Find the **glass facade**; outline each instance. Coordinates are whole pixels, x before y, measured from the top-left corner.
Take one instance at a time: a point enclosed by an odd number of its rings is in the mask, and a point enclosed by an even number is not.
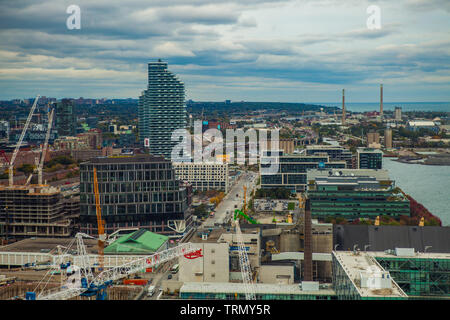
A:
[[[263,189],[280,188],[286,188],[294,192],[301,192],[306,190],[307,180],[307,170],[312,169],[317,169],[320,163],[324,163],[324,169],[337,168],[346,168],[346,162],[344,161],[330,162],[328,156],[320,156],[312,155],[310,156],[283,156],[279,157],[279,166],[277,174],[261,174],[261,186]],[[261,168],[270,167],[270,161],[262,159],[260,166]]]
[[[74,106],[72,101],[68,99],[64,99],[60,102],[56,103],[56,115],[55,124],[59,136],[76,136],[76,124],[77,126],[76,117],[74,111]]]
[[[362,296],[357,288],[355,283],[350,279],[344,268],[334,254],[332,254],[332,265],[333,287],[336,293],[338,300],[403,300],[407,298],[404,296]]]
[[[106,222],[106,228],[114,229],[126,226],[147,226],[155,222],[167,221],[168,219],[183,220],[188,206],[187,192],[185,188],[181,188],[179,182],[176,178],[171,162],[162,158],[147,155],[136,157],[110,158],[96,158],[80,165],[80,218],[83,232],[90,232],[83,229],[83,225],[92,224],[96,226],[96,215],[95,198],[93,188],[93,168],[97,167],[97,172],[102,216]]]
[[[162,155],[170,160],[173,147],[179,143],[171,141],[171,136],[174,130],[186,128],[187,114],[185,103],[185,92],[184,83],[179,80],[174,74],[167,70],[167,63],[160,61],[148,64],[148,87],[139,98],[138,108],[139,128],[139,139],[142,144],[147,137],[149,142],[150,153],[156,155]]]
[[[325,218],[329,216],[334,217],[342,217],[347,219],[368,218],[374,218],[380,215],[386,215],[394,217],[398,217],[402,215],[410,216],[410,206],[409,201],[405,198],[394,197],[390,189],[384,191],[353,189],[342,186],[342,188],[335,186],[321,186],[321,187],[308,190],[308,194],[311,206],[311,213],[313,217]]]
[[[450,259],[402,257],[374,257],[385,270],[389,271],[392,277],[396,282],[408,296],[429,298],[432,297],[450,297]]]
[[[266,293],[262,294],[260,293],[256,293],[256,300],[337,300],[337,296],[329,294],[288,294]],[[192,292],[181,292],[179,296],[183,299],[204,299],[227,300],[245,300],[245,294],[239,293],[224,293]]]
[[[357,150],[357,155],[358,169],[382,169],[382,159],[383,155],[382,151],[374,149],[363,148]]]

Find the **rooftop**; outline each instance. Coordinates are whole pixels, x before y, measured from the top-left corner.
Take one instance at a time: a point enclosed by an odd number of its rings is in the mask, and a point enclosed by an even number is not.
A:
[[[140,155],[132,156],[119,156],[103,157],[99,157],[93,158],[86,162],[84,163],[130,163],[153,162],[169,162],[164,157],[144,154]]]
[[[181,288],[180,293],[186,292],[189,293],[232,293],[245,294],[246,290],[246,285],[243,283],[225,283],[193,282],[185,282]],[[254,285],[256,294],[278,294],[301,295],[335,295],[335,291],[329,288],[316,291],[302,291],[299,284],[285,285],[287,284],[268,284],[256,283]]]
[[[4,246],[0,246],[0,252],[21,252],[42,253],[46,253],[57,248],[58,245],[65,247],[68,247],[72,243],[71,249],[75,250],[77,249],[75,238],[29,238]],[[98,241],[94,239],[83,239],[88,254],[98,254],[98,249],[97,245]]]
[[[169,238],[166,236],[158,234],[148,231],[144,229],[140,229],[133,232],[125,235],[121,237],[105,248],[104,252],[111,254],[116,253],[133,254],[137,254],[152,253],[158,251],[163,244],[167,242]]]
[[[365,273],[368,271],[381,273],[385,271],[372,256],[364,252],[359,252],[355,253],[351,251],[333,251],[333,254],[336,258],[362,297],[408,297],[399,286],[392,279],[392,284],[391,288],[380,289],[361,286],[361,273]]]

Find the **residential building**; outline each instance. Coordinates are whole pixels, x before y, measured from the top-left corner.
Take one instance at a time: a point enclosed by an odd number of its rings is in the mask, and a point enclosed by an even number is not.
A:
[[[72,224],[68,216],[72,218],[76,211],[67,212],[65,202],[60,190],[54,187],[33,185],[19,185],[21,186],[5,187],[0,186],[0,236],[9,239],[15,239],[29,237],[70,237]],[[77,207],[70,209],[77,210]]]
[[[75,136],[77,124],[73,101],[69,99],[62,99],[61,101],[56,103],[56,113],[55,126],[57,130],[59,136]]]
[[[211,190],[221,190],[227,193],[229,189],[229,167],[228,163],[219,163],[213,162],[209,163],[201,162],[203,163],[182,162],[178,163],[173,163],[173,168],[174,166],[176,176],[180,180],[189,182],[192,186],[193,190],[198,190],[202,191]]]
[[[383,153],[381,150],[370,148],[358,148],[357,151],[357,169],[382,169],[382,161]]]
[[[94,158],[80,165],[80,213],[81,231],[90,234],[97,234],[97,225],[93,183],[93,167],[97,168],[100,199],[100,203],[102,207],[102,218],[106,221],[105,228],[106,232],[110,233],[124,227],[136,227],[143,228],[156,233],[169,234],[175,234],[174,230],[169,227],[169,222],[175,220],[180,221],[190,228],[191,218],[188,208],[187,189],[180,186],[180,182],[175,178],[175,173],[170,161],[158,156],[144,155],[129,156]]]
[[[162,155],[168,159],[171,159],[171,153],[173,148],[178,142],[171,140],[171,135],[175,130],[186,128],[187,122],[187,113],[185,103],[185,94],[184,83],[179,80],[176,75],[171,72],[167,69],[167,63],[160,60],[148,64],[148,88],[142,94],[139,99],[138,109],[139,125],[139,138],[142,145],[145,139],[148,139],[150,152],[155,155]]]

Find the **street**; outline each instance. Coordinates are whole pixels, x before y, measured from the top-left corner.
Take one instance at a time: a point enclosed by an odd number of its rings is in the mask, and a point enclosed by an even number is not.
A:
[[[242,207],[244,200],[244,192],[243,188],[245,184],[247,187],[247,204],[250,199],[250,195],[255,188],[258,175],[258,173],[247,171],[248,172],[243,171],[239,179],[222,201],[216,208],[214,217],[208,217],[203,223],[200,227],[207,228],[212,228],[216,224],[221,224],[226,223],[228,219],[232,218],[235,209],[239,209]]]

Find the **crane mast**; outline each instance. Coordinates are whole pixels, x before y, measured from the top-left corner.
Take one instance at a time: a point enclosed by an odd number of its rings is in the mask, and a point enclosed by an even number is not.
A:
[[[241,273],[244,285],[245,291],[246,300],[256,300],[256,297],[254,285],[252,281],[252,274],[250,265],[247,253],[245,249],[241,231],[239,224],[239,219],[236,219],[235,222],[236,233],[238,244],[239,261],[240,263]]]
[[[96,211],[98,231],[98,243],[99,265],[99,270],[101,271],[103,270],[104,260],[104,244],[106,240],[106,235],[104,229],[104,220],[102,220],[101,215],[101,209],[99,196],[99,192],[97,174],[97,169],[94,167],[93,171],[94,175],[94,187],[95,199]]]
[[[41,185],[43,184],[43,167],[47,150],[48,146],[48,143],[52,125],[54,114],[54,109],[52,109],[48,116],[48,126],[43,147],[40,161],[37,169],[38,171],[38,184]]]
[[[31,109],[23,129],[18,142],[11,158],[9,165],[9,187],[13,186],[13,180],[14,162],[16,157],[18,153],[24,137],[31,120],[33,114],[40,96],[41,95],[37,95]]]

